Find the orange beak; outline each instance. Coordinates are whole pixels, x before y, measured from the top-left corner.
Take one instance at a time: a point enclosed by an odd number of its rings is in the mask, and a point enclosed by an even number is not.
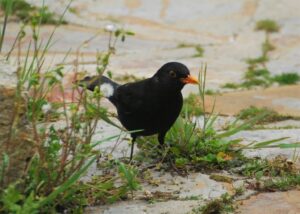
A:
[[[190,75],[188,77],[184,78],[181,79],[182,82],[186,84],[198,84],[199,83],[197,79],[197,78],[194,77]]]

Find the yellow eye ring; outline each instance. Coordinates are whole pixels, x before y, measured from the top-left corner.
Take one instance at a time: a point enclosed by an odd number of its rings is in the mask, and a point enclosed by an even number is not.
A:
[[[172,69],[169,73],[169,74],[172,78],[176,78],[176,74]]]

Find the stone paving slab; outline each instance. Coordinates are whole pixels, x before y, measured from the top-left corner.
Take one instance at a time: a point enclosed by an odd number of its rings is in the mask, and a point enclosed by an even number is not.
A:
[[[270,108],[283,115],[293,116],[298,117],[300,116],[300,85],[294,85],[290,86],[286,86],[254,90],[225,93],[221,95],[216,95],[216,99],[215,112],[226,115],[234,115],[238,114],[240,110],[244,109],[250,106],[262,107],[266,107]],[[207,96],[207,107],[208,111],[212,108],[214,101],[214,97],[210,96]]]
[[[279,144],[300,143],[300,129],[284,129],[270,130],[266,129],[264,130],[252,130],[242,131],[230,137],[230,139],[243,139],[242,144],[247,145],[253,142],[257,142],[257,143],[271,140],[283,138],[288,138],[277,143]],[[286,157],[288,159],[296,161],[300,163],[299,155],[299,151],[294,149],[267,148],[262,149],[246,150],[242,152],[247,156],[252,158],[256,157],[272,159],[279,155]]]
[[[300,213],[300,205],[299,201],[300,195],[300,191],[298,190],[292,190],[285,192],[263,193],[253,196],[249,199],[242,202],[242,206],[238,209],[239,213],[244,214],[284,214],[282,213],[291,214],[296,214]]]
[[[165,214],[169,213],[180,214],[187,213],[191,211],[192,209],[197,207],[201,205],[199,202],[194,200],[190,201],[179,201],[169,200],[171,201],[152,203],[154,204],[147,203],[143,201],[135,201],[119,202],[114,204],[110,206],[95,207],[87,208],[84,213],[91,214],[97,214],[101,213],[106,214],[160,214],[165,213]]]
[[[147,77],[152,75],[163,63],[174,60],[183,62],[189,67],[193,74],[197,74],[199,68],[202,62],[206,62],[209,68],[207,84],[208,88],[217,89],[227,82],[240,82],[246,67],[245,58],[260,56],[261,52],[261,44],[264,39],[264,33],[254,31],[255,22],[260,19],[269,18],[278,22],[281,27],[281,31],[269,37],[276,47],[270,56],[270,60],[266,65],[272,74],[276,74],[284,72],[295,72],[300,73],[300,65],[299,61],[300,51],[300,12],[300,3],[296,0],[277,1],[273,0],[258,1],[254,0],[226,0],[222,1],[216,0],[192,0],[188,1],[176,0],[156,0],[150,2],[146,0],[131,0],[127,1],[114,0],[110,1],[76,0],[71,5],[73,12],[67,11],[65,18],[70,24],[59,28],[54,38],[53,53],[61,54],[72,48],[70,55],[74,55],[78,46],[84,41],[99,32],[99,37],[82,48],[86,61],[95,60],[95,55],[98,50],[104,50],[107,45],[107,35],[103,31],[105,24],[112,23],[135,32],[135,36],[127,39],[125,43],[119,45],[117,54],[113,59],[110,69],[117,74],[129,73]],[[205,50],[203,58],[195,58],[191,57],[195,52],[195,48],[176,48],[179,43],[194,44],[201,44]],[[7,31],[7,37],[3,48],[7,51],[13,42],[19,25],[9,25]],[[54,1],[46,0],[45,2],[52,12],[62,13],[68,1]],[[41,31],[44,38],[51,33],[53,26],[43,26]],[[90,72],[95,74],[95,64],[84,68]],[[27,0],[35,4],[42,4],[40,0]],[[24,44],[25,48],[30,35],[28,33]],[[193,88],[187,88],[185,93],[196,90]]]

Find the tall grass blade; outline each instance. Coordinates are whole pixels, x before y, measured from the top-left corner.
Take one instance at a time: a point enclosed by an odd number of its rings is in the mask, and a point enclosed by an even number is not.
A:
[[[2,50],[5,34],[8,20],[8,18],[12,11],[13,3],[15,1],[11,0],[2,0],[2,5],[4,2],[5,6],[5,9],[4,14],[5,12],[3,25],[0,37],[0,52],[1,54]]]
[[[5,153],[3,153],[2,156],[2,163],[0,167],[0,181],[1,183],[4,179],[5,172],[9,164],[9,156]]]
[[[222,138],[231,136],[235,134],[252,126],[263,118],[267,115],[267,113],[263,113],[261,114],[260,114],[253,118],[247,121],[246,121],[240,125],[231,129],[227,131],[217,135],[218,138]]]
[[[96,159],[96,157],[93,157],[90,161],[79,170],[75,173],[64,183],[60,186],[55,189],[52,193],[45,198],[39,203],[39,207],[45,206],[47,204],[51,203],[55,200],[57,196],[66,190],[78,180],[87,170],[90,166]]]
[[[283,137],[281,138],[275,139],[262,142],[258,143],[253,146],[254,149],[265,148],[271,144],[284,140],[290,138],[288,137]]]

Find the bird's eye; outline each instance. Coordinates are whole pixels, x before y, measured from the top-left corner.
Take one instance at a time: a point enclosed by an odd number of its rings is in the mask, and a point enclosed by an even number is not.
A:
[[[169,73],[169,74],[172,78],[176,78],[176,74],[172,69]]]

